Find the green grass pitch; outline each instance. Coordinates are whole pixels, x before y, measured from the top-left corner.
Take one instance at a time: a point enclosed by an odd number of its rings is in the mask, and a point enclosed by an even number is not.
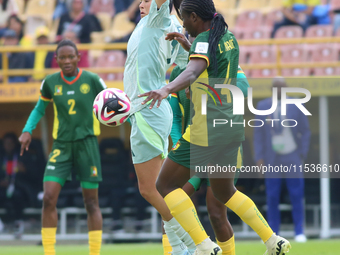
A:
[[[340,255],[340,240],[332,239],[334,240],[309,240],[306,244],[292,243],[292,248],[288,255]],[[147,243],[142,244],[107,244],[103,245],[101,255],[118,255],[122,254],[131,255],[163,255],[161,244]],[[262,255],[265,251],[265,245],[258,241],[236,241],[236,255]],[[42,246],[15,246],[17,247],[1,245],[0,250],[0,255],[43,255]],[[56,250],[58,255],[84,255],[89,254],[87,245],[57,245]]]

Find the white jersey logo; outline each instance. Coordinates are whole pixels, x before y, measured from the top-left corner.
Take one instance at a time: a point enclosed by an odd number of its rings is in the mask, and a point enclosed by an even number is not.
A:
[[[196,44],[195,53],[204,53],[204,54],[208,53],[209,43],[203,42],[199,42]]]

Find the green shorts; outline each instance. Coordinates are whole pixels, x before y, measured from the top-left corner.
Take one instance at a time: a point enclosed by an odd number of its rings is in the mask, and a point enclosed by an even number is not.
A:
[[[192,176],[194,177],[190,178],[188,182],[194,187],[195,191],[198,191],[203,183],[206,183],[207,186],[210,187],[210,182],[208,178],[201,178],[197,176]],[[243,164],[243,149],[242,144],[241,144],[238,156],[237,170],[238,170],[235,176],[234,181],[234,185],[236,185],[238,178],[239,174],[239,170],[240,168]],[[240,162],[241,160],[241,164]]]
[[[73,168],[76,172],[76,177],[78,181],[96,183],[102,181],[100,157],[98,142],[96,136],[90,136],[83,139],[71,142],[54,141],[51,154],[50,153],[48,162],[45,169],[44,181],[54,181],[59,183],[63,180],[72,180],[71,174]]]
[[[241,142],[235,142],[225,145],[216,145],[204,147],[191,144],[182,137],[181,137],[177,143],[170,152],[168,156],[171,160],[196,172],[197,168],[199,170],[209,165],[213,166],[217,165],[222,166],[227,166],[234,167],[238,169],[242,166],[243,149],[242,148]],[[203,177],[207,178],[209,175],[203,176],[201,172],[198,177],[202,178]]]

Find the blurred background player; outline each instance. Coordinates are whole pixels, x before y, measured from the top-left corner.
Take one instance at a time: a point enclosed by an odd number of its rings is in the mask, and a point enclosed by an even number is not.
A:
[[[80,58],[76,45],[71,40],[63,40],[57,45],[56,56],[61,72],[47,76],[41,85],[41,96],[30,116],[19,139],[21,146],[21,154],[29,148],[32,132],[43,115],[49,102],[53,100],[55,116],[53,134],[54,142],[44,174],[44,191],[42,215],[42,242],[44,247],[45,255],[55,255],[56,234],[58,218],[56,204],[61,190],[66,181],[70,179],[73,167],[75,168],[77,177],[81,184],[85,207],[88,215],[88,222],[90,255],[99,255],[102,241],[102,218],[98,201],[98,189],[99,183],[102,179],[98,144],[96,136],[100,134],[99,122],[94,115],[92,108],[92,103],[99,92],[107,87],[99,76],[90,72],[79,69],[77,65]]]
[[[139,190],[141,194],[161,215],[167,232],[167,236],[163,236],[163,244],[169,242],[172,247],[174,255],[186,254],[187,248],[182,243],[182,239],[191,252],[195,251],[195,246],[190,236],[186,233],[172,216],[162,197],[157,190],[155,185],[163,160],[167,156],[168,150],[168,138],[170,134],[172,122],[172,114],[170,105],[168,101],[159,108],[151,110],[141,104],[144,99],[138,98],[138,94],[155,89],[158,89],[166,85],[165,75],[168,69],[174,62],[182,67],[187,63],[187,54],[180,46],[177,42],[170,42],[165,40],[166,34],[170,32],[181,32],[182,28],[177,19],[174,15],[170,15],[172,4],[169,0],[142,0],[139,5],[141,16],[141,20],[136,27],[129,40],[127,48],[127,58],[125,66],[124,79],[124,89],[132,103],[132,115],[130,115],[130,119],[132,127],[130,137],[132,158],[138,180]],[[175,226],[176,229],[172,230],[172,227],[167,228],[167,225]],[[176,234],[176,231],[181,238],[180,240]]]
[[[244,127],[240,125],[227,125],[211,127],[208,123],[212,123],[213,119],[225,119],[229,122],[242,122],[243,116],[233,115],[232,99],[229,91],[214,87],[212,83],[219,84],[224,83],[235,85],[238,71],[239,50],[237,42],[233,34],[227,30],[227,25],[222,15],[216,13],[214,3],[210,0],[203,0],[199,2],[192,0],[185,0],[181,3],[180,12],[184,26],[190,35],[196,38],[192,45],[187,41],[179,40],[184,49],[189,49],[189,62],[186,69],[173,82],[158,90],[141,94],[140,96],[149,96],[143,101],[143,105],[151,100],[150,109],[157,103],[157,108],[160,107],[162,101],[171,93],[179,91],[189,86],[192,81],[197,81],[191,85],[192,101],[195,112],[190,125],[180,140],[176,150],[172,150],[162,166],[162,169],[156,184],[157,188],[165,200],[172,214],[189,234],[193,239],[197,247],[196,254],[209,255],[223,254],[221,248],[210,240],[197,217],[197,213],[193,204],[189,197],[181,188],[188,181],[190,174],[189,169],[195,166],[207,166],[210,162],[222,166],[237,166],[237,157],[241,143],[244,139]],[[274,234],[252,200],[234,187],[234,177],[230,174],[225,178],[210,178],[211,186],[216,198],[232,210],[259,235],[267,247],[267,253],[281,255],[289,251],[290,243],[285,239]],[[207,116],[201,115],[201,98],[207,88],[217,94],[221,104],[217,108],[212,99],[207,98]],[[167,37],[169,39],[176,39],[176,35]],[[200,82],[202,81],[210,83],[210,85]]]
[[[268,118],[278,120],[273,125],[268,124],[261,128],[254,128],[254,143],[255,160],[258,166],[268,165],[275,166],[299,166],[303,164],[308,154],[311,133],[309,127],[308,117],[301,112],[295,105],[287,105],[287,116],[281,115],[281,88],[286,87],[286,80],[282,77],[273,78],[273,87],[278,89],[278,106],[276,111],[269,116],[257,116],[255,117],[264,121]],[[268,206],[267,215],[268,222],[275,233],[279,233],[281,220],[279,206],[283,180],[285,183],[290,197],[290,201],[292,205],[292,212],[295,234],[295,241],[300,242],[306,242],[307,238],[304,234],[304,224],[305,220],[304,209],[304,174],[298,170],[297,173],[266,173],[265,178],[267,206]],[[267,98],[259,102],[256,109],[261,110],[269,109],[272,104],[272,98]],[[286,119],[295,119],[298,123],[296,127],[283,127],[280,122]]]

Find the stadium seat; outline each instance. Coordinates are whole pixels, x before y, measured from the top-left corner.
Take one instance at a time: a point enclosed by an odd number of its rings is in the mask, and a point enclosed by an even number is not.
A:
[[[311,61],[314,62],[337,62],[339,59],[339,50],[335,44],[325,44],[323,45],[317,45],[311,53]]]
[[[241,29],[246,28],[250,29],[253,28],[257,28],[262,25],[263,20],[263,16],[261,12],[254,10],[249,10],[251,11],[246,11],[239,14],[236,21],[236,29]]]
[[[275,35],[275,38],[301,38],[303,35],[303,29],[299,26],[285,26],[278,29]]]
[[[25,0],[15,0],[16,3],[18,7],[19,13],[18,11],[18,16],[20,16],[20,17],[24,14],[25,8]]]
[[[322,68],[322,67],[320,68],[314,68],[313,75],[316,76],[328,76],[326,77],[333,76],[339,76],[340,74],[340,68],[332,67],[328,67]]]
[[[96,67],[123,67],[125,64],[126,57],[124,53],[125,52],[120,51],[116,50],[118,51],[106,51],[103,55],[98,58],[96,65]],[[105,80],[123,80],[123,73],[111,73],[107,74],[99,74],[99,76]]]
[[[28,17],[33,16],[42,17],[45,19],[52,19],[53,11],[54,13],[55,3],[57,1],[53,0],[29,0],[28,2],[27,0],[27,5],[25,13],[25,16]]]
[[[92,0],[90,8],[90,13],[95,14],[102,12],[107,13],[112,17],[114,16],[115,12],[114,4],[114,0]]]
[[[306,76],[310,76],[311,72],[311,69],[309,68],[283,68],[281,72],[281,75],[284,77],[291,77]]]
[[[102,193],[109,194],[112,188],[113,187],[122,186],[127,181],[129,173],[128,168],[129,159],[127,151],[125,150],[123,142],[118,138],[106,138],[101,141],[99,145],[100,154],[101,158],[103,181],[101,185],[100,192]]]
[[[269,39],[271,35],[272,29],[273,28],[269,27],[259,26],[258,28],[244,29],[242,31],[242,39]]]
[[[218,12],[219,12],[230,9],[235,9],[236,7],[236,0],[214,0],[215,7]]]
[[[223,16],[227,24],[228,24],[228,28],[231,29],[235,28],[237,13],[232,9],[227,9],[225,10],[221,10],[219,11]]]
[[[239,4],[237,9],[239,14],[245,10],[258,10],[263,8],[266,7],[267,3],[267,0],[239,0]]]
[[[283,1],[277,0],[268,0],[266,4],[265,11],[267,11],[280,10],[283,6]]]
[[[35,35],[35,32],[38,27],[45,26],[49,27],[49,23],[48,25],[46,21],[43,17],[33,16],[29,16],[26,21],[24,29],[25,29],[25,35],[30,35],[33,39]]]
[[[249,59],[251,50],[250,48],[254,47],[252,46],[240,46],[239,57],[239,63],[241,64],[245,64],[249,62]]]
[[[305,37],[332,37],[333,33],[333,25],[314,25],[312,26],[311,26],[307,29]]]
[[[100,12],[96,13],[96,16],[100,22],[101,26],[104,32],[105,31],[109,31],[111,27],[111,15],[108,13],[103,12]]]
[[[265,69],[259,70],[261,69],[256,69],[251,71],[251,78],[269,78],[276,77],[277,75],[277,69]]]
[[[281,59],[281,63],[302,63],[307,62],[308,58],[308,52],[305,46],[306,45],[282,45],[281,47],[280,45]],[[309,76],[312,69],[308,68],[304,68],[300,67],[298,68],[286,68],[282,69],[282,74],[284,77],[301,76]]]
[[[313,48],[315,49],[311,51],[311,61],[314,62],[332,62],[336,63],[339,59],[339,50],[336,45],[332,44],[325,44],[323,45],[318,45]],[[325,66],[327,67],[322,67],[314,68],[314,72],[313,70],[314,75],[325,76],[337,75],[339,70],[335,67],[329,67]]]
[[[276,47],[268,46],[256,46],[250,48],[250,52],[249,63],[252,64],[263,64],[276,63],[277,55],[276,51]],[[275,69],[254,69],[256,70],[252,70],[251,75],[252,78],[260,78],[273,77],[277,75],[277,70]]]
[[[113,20],[111,31],[111,35],[113,39],[118,39],[123,37],[129,34],[133,31],[135,27],[135,23],[131,22],[128,17],[127,12],[122,12],[115,15],[115,16]]]
[[[266,46],[255,46],[250,48],[250,54],[249,63],[253,64],[262,63],[276,63],[277,56],[276,47],[269,46],[265,45]]]
[[[331,9],[332,11],[336,10],[340,10],[340,0],[330,0],[329,5],[330,3]]]
[[[269,27],[273,27],[275,23],[281,21],[283,18],[284,17],[282,12],[281,10],[277,10],[265,14],[264,21],[264,25]]]

